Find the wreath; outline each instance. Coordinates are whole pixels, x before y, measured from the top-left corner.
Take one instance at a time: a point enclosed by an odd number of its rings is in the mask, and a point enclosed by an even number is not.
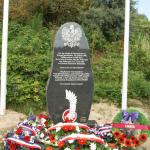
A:
[[[70,135],[74,133],[78,134],[77,133],[87,134],[89,127],[86,125],[75,122],[76,123],[59,123],[55,125],[54,125],[49,128],[48,129],[45,135],[44,136],[43,132],[39,132],[40,137],[42,133],[43,136],[41,140],[41,142],[46,144],[47,145],[58,146],[58,141],[62,138],[68,135]]]
[[[145,142],[150,134],[149,129],[150,131],[150,126],[148,126],[150,123],[143,114],[135,110],[129,110],[128,112],[118,113],[114,119],[114,123],[104,124],[99,125],[92,128],[84,124],[78,123],[77,122],[59,123],[55,125],[52,125],[50,120],[48,116],[41,114],[36,117],[32,115],[22,122],[18,123],[17,128],[7,133],[6,134],[3,140],[5,149],[22,149],[26,148],[31,149],[39,149],[52,150],[56,149],[65,150],[69,150],[73,149],[78,150],[84,150],[88,149],[93,150],[98,150],[110,148],[135,148],[139,146]],[[138,127],[139,129],[134,130],[130,127]]]
[[[42,140],[40,141],[46,145],[46,150],[53,150],[55,146],[55,149],[65,150],[69,150],[73,149],[78,150],[86,149],[87,148],[91,150],[95,150],[104,148],[104,143],[105,143],[103,139],[98,137],[94,135],[89,133],[89,129],[90,129],[87,125],[75,122],[73,123],[59,123],[48,128],[46,135],[45,134]],[[41,134],[40,132],[39,135]]]
[[[95,150],[104,148],[104,140],[95,136],[96,135],[80,134],[72,134],[70,135],[69,135],[59,140],[58,145],[59,148],[65,150],[73,150],[71,149],[80,150],[84,150],[86,149]]]
[[[55,125],[51,125],[51,121],[47,115],[45,115],[41,114],[36,117],[37,116],[31,116],[19,123],[18,122],[17,128],[11,131],[8,131],[5,136],[3,140],[5,149],[18,149],[23,150],[24,148],[31,149],[41,149],[52,150],[56,149],[67,150],[73,149],[78,150],[86,149],[87,148],[92,150],[101,149],[101,147],[104,147],[104,141],[103,139],[89,133],[89,129],[91,128],[87,126],[87,125],[75,122],[73,123],[59,123]]]
[[[46,146],[41,142],[42,135],[45,135],[47,132],[48,128],[51,124],[51,121],[47,115],[43,114],[40,114],[37,116],[32,115],[28,117],[28,118],[23,121],[18,123],[17,128],[16,128],[13,130],[8,131],[5,135],[3,139],[3,144],[5,149],[10,149],[14,150],[18,149],[23,150],[24,148],[33,149],[40,149]]]
[[[116,116],[113,121],[114,123],[112,131],[113,137],[111,143],[115,145],[116,147],[131,148],[135,148],[141,145],[146,141],[150,134],[149,128],[150,122],[142,113],[136,110],[130,109],[129,109],[127,113],[127,111],[119,112]]]

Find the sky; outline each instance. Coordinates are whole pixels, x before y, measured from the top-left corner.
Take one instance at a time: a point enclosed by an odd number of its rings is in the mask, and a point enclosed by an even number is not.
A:
[[[137,3],[136,8],[137,8],[139,13],[142,14],[146,15],[150,21],[150,0],[137,0]]]

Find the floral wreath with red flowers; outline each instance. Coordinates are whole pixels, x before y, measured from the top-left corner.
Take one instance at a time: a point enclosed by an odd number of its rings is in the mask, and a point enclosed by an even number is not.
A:
[[[62,138],[68,135],[70,135],[74,133],[78,133],[87,134],[89,129],[90,128],[86,125],[75,122],[73,123],[59,123],[55,125],[54,125],[49,128],[48,129],[46,133],[41,141],[46,144],[49,145],[56,146],[57,148],[58,144],[58,141]]]
[[[136,134],[131,134],[130,136],[121,131],[114,131],[113,134],[116,141],[116,146],[118,145],[122,147],[133,148],[135,148],[139,146],[144,143],[147,139],[147,135],[145,134],[141,134],[138,136],[134,135]]]
[[[89,129],[90,129],[87,125],[75,122],[70,122],[66,123],[59,123],[48,128],[47,132],[41,140],[41,142],[45,144],[46,146],[46,150],[52,150],[54,147],[59,149],[66,150],[70,150],[74,149],[77,150],[81,150],[87,148],[92,149],[90,150],[95,150],[99,147],[100,148],[104,147],[104,141],[103,139],[91,134],[89,134]]]
[[[141,113],[135,110],[132,110],[132,109],[127,112],[128,111],[123,111],[122,113],[118,113],[114,119],[114,121],[112,133],[113,135],[112,142],[115,146],[116,147],[131,148],[135,148],[140,146],[147,141],[148,136],[149,138],[150,132],[150,123],[148,119]]]
[[[21,150],[25,147],[29,149],[40,149],[44,146],[40,139],[43,137],[40,137],[39,133],[41,133],[45,134],[47,132],[49,125],[50,127],[51,121],[47,115],[43,114],[39,114],[38,116],[31,115],[26,119],[21,122],[18,123],[17,128],[16,128],[13,130],[8,131],[5,135],[3,139],[3,144],[6,150],[7,149],[14,149],[14,150],[18,148]]]
[[[90,135],[86,134],[73,134],[66,136],[58,141],[58,148],[62,150],[73,150],[71,149],[78,150],[83,150],[88,149],[92,150],[103,149],[105,148],[104,140],[98,137],[97,137],[94,135],[88,134]]]
[[[65,150],[83,150],[87,149],[94,150],[111,148],[115,149],[124,148],[135,148],[139,146],[145,142],[150,134],[150,126],[148,126],[150,123],[143,114],[133,111],[128,112],[124,112],[117,114],[113,122],[116,122],[114,123],[101,125],[91,128],[84,124],[78,123],[77,122],[59,123],[53,126],[50,119],[47,115],[41,114],[35,116],[31,115],[26,119],[18,124],[16,129],[13,130],[6,133],[3,140],[5,149],[18,149],[23,150],[24,148],[33,149],[37,149],[52,150],[56,149]]]

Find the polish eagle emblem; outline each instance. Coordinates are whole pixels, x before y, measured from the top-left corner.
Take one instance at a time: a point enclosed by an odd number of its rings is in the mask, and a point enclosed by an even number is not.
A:
[[[67,46],[72,48],[76,46],[79,46],[80,45],[80,41],[82,36],[82,32],[80,28],[79,27],[75,28],[73,24],[68,27],[64,27],[62,30],[62,38],[64,42],[64,46]]]
[[[69,102],[70,108],[64,111],[63,115],[62,116],[64,122],[74,122],[77,118],[76,108],[77,102],[77,96],[71,91],[66,89],[65,93],[66,91],[66,100],[70,101]]]

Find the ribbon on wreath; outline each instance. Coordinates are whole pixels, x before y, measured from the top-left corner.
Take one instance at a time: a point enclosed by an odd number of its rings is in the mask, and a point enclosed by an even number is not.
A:
[[[132,123],[137,121],[139,117],[139,113],[137,112],[132,112],[130,113],[126,111],[123,111],[122,113],[123,121],[125,121],[126,122],[131,120]]]
[[[150,126],[146,125],[135,124],[121,123],[113,123],[112,126],[114,128],[127,129],[140,130],[150,130]]]
[[[94,128],[89,129],[90,134],[91,133],[94,133],[96,136],[104,138],[102,137],[106,136],[109,132],[110,133],[112,129],[112,124],[102,124],[104,125],[100,125]]]

